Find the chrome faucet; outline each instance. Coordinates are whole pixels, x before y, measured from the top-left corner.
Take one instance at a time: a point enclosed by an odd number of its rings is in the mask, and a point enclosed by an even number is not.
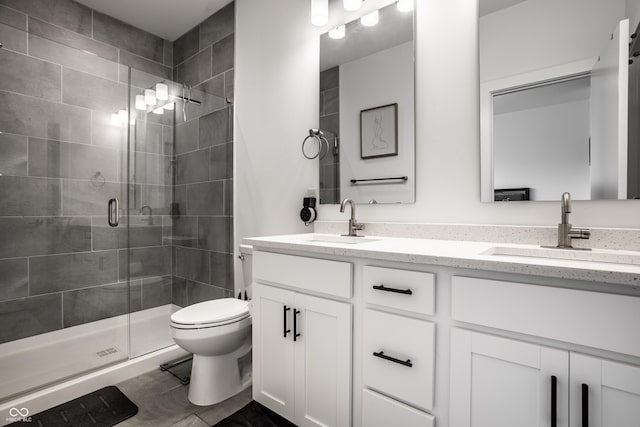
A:
[[[556,248],[573,249],[572,243],[572,239],[590,239],[590,230],[582,228],[573,228],[569,221],[569,215],[571,212],[571,198],[569,192],[564,192],[561,201],[561,222],[558,226],[558,244]]]
[[[357,231],[363,230],[365,225],[358,223],[355,217],[355,212],[356,208],[355,204],[352,199],[346,198],[341,202],[340,211],[342,213],[344,213],[347,204],[350,205],[351,210],[351,214],[349,222],[349,233],[345,236],[363,237],[357,235]]]

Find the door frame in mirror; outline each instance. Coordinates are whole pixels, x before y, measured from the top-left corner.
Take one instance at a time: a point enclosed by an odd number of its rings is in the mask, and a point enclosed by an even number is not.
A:
[[[498,94],[538,84],[542,84],[566,78],[575,78],[590,73],[597,58],[590,58],[557,66],[516,75],[480,84],[480,142],[481,202],[494,202],[493,138],[493,97]]]

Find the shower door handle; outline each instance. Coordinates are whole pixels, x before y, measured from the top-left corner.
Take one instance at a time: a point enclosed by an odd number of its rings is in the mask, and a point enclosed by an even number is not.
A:
[[[118,227],[120,218],[119,207],[119,201],[117,197],[110,199],[108,203],[108,224],[112,227]]]

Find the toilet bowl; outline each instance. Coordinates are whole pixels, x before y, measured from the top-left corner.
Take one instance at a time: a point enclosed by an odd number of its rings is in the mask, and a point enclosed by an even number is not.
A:
[[[172,336],[177,345],[189,352],[193,353],[193,361],[189,387],[188,398],[195,405],[207,406],[224,400],[247,388],[251,383],[250,378],[243,378],[239,359],[251,352],[251,319],[248,302],[231,298],[225,298],[198,303],[179,310],[172,314],[170,322]]]

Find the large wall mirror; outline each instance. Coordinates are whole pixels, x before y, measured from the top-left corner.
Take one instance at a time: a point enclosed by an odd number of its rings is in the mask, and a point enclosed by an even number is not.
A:
[[[576,200],[640,199],[640,55],[640,44],[635,36],[640,16],[640,0],[479,0],[480,95],[481,109],[481,201],[558,200],[563,192],[569,191]]]
[[[413,11],[401,11],[395,2],[379,9],[377,23],[370,26],[358,19],[320,36],[320,129],[329,142],[329,149],[320,154],[320,203],[334,204],[347,197],[358,203],[415,203],[415,169],[414,20]]]

